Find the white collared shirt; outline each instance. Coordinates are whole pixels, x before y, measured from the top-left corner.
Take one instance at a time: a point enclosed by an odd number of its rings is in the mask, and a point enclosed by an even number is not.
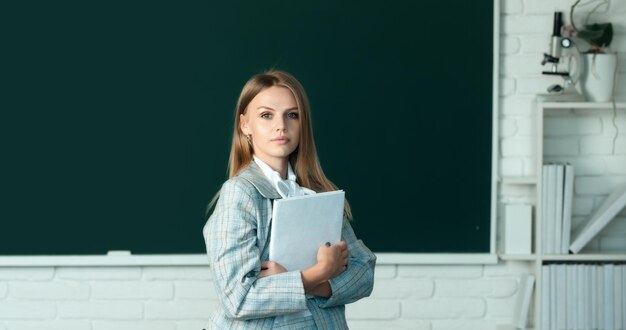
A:
[[[257,157],[253,155],[253,159],[277,191],[283,198],[313,194],[317,193],[310,189],[299,186],[296,181],[297,178],[290,164],[288,163],[287,179],[283,180],[278,172],[274,170],[268,165]],[[275,327],[289,321],[295,319],[311,316],[312,314],[308,309],[303,311],[282,315],[276,316],[274,323]]]
[[[253,155],[253,159],[261,169],[264,174],[272,184],[277,191],[283,198],[315,194],[316,192],[310,189],[299,186],[297,182],[296,183],[297,178],[290,164],[288,163],[287,179],[283,180],[278,172],[273,169],[268,165],[257,157]]]

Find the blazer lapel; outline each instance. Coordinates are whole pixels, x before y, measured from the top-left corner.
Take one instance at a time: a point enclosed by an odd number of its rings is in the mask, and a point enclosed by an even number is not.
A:
[[[249,165],[245,169],[240,172],[239,176],[245,179],[254,185],[255,187],[263,197],[273,200],[274,199],[281,199],[282,197],[272,185],[270,181],[266,178],[259,166],[252,160]]]
[[[259,166],[253,161],[238,175],[238,176],[250,182],[266,200],[266,206],[260,210],[260,218],[257,224],[257,234],[258,246],[261,252],[261,260],[264,261],[269,260],[269,238],[272,218],[273,200],[282,198],[270,182],[265,176]]]

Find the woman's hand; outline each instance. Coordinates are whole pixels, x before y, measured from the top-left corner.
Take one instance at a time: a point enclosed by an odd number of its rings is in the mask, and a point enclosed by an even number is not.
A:
[[[317,257],[317,261],[319,265],[320,265],[325,269],[329,279],[333,278],[341,274],[347,268],[349,251],[348,251],[346,241],[342,241],[334,245],[327,244],[320,247],[318,251]]]
[[[339,275],[347,269],[348,263],[348,257],[349,253],[346,242],[342,241],[334,245],[327,244],[322,246],[318,249],[317,260],[317,264],[310,268],[301,272],[305,292],[310,293],[319,285]],[[322,296],[326,296],[332,294],[329,286],[324,294],[319,294]]]
[[[260,278],[277,274],[282,273],[287,271],[284,267],[277,263],[272,261],[264,261],[266,262],[261,262],[261,271],[257,277],[258,278]]]

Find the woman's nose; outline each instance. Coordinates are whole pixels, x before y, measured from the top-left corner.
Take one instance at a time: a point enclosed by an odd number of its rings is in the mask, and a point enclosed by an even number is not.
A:
[[[277,131],[286,131],[286,122],[285,118],[279,117],[276,120],[276,127],[275,127]]]

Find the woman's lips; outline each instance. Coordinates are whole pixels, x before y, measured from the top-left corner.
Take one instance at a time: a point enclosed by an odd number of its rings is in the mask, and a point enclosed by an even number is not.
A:
[[[281,137],[277,138],[270,140],[279,144],[285,144],[289,142],[290,141],[289,138],[285,137]]]

